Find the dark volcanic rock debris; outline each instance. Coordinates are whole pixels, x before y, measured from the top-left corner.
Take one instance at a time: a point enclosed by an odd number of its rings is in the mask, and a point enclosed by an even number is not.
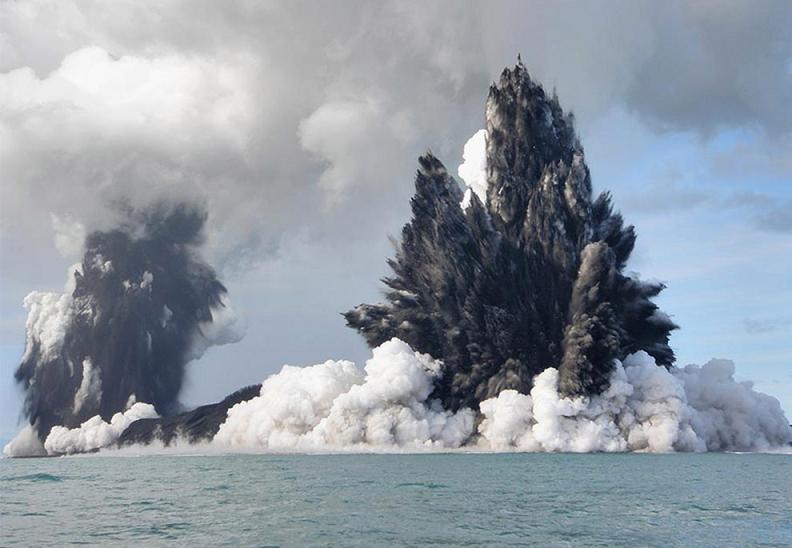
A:
[[[623,272],[636,240],[635,232],[613,209],[607,192],[593,199],[589,171],[570,115],[563,112],[555,96],[548,96],[520,64],[503,72],[499,82],[491,87],[486,107],[487,194],[485,204],[473,193],[461,208],[462,190],[438,159],[429,153],[420,159],[412,205],[412,220],[404,227],[395,257],[388,261],[394,275],[383,280],[387,288],[384,303],[362,304],[345,314],[348,324],[360,332],[372,348],[395,336],[445,363],[445,372],[434,392],[450,410],[466,406],[477,408],[478,403],[510,387],[528,394],[534,376],[550,367],[559,368],[561,393],[575,395],[596,393],[605,388],[614,360],[643,349],[661,365],[672,366],[675,356],[668,344],[669,334],[677,326],[651,301],[663,288],[663,284],[641,281]]]

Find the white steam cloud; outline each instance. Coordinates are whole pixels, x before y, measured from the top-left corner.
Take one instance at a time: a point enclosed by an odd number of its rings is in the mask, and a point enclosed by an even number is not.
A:
[[[551,368],[537,376],[530,396],[509,390],[480,404],[482,422],[474,432],[475,413],[467,408],[455,413],[442,409],[437,401],[429,400],[435,378],[441,373],[442,364],[412,350],[405,342],[393,339],[374,349],[363,374],[349,361],[331,361],[305,368],[286,366],[263,383],[260,396],[232,407],[213,442],[230,449],[293,450],[323,450],[464,449],[494,451],[547,451],[580,452],[761,451],[784,445],[792,439],[792,432],[777,400],[753,390],[751,383],[735,382],[733,362],[714,359],[702,367],[693,365],[669,372],[642,351],[615,365],[607,391],[597,397],[562,398],[558,391],[558,370]]]
[[[82,378],[81,383],[74,397],[74,410],[76,414],[87,401],[93,400],[98,402],[101,398],[101,376],[100,369],[94,368],[90,358],[85,358],[82,364]]]
[[[421,449],[458,447],[469,438],[473,430],[474,414],[469,408],[453,413],[442,409],[437,402],[428,401],[435,379],[440,373],[440,364],[428,356],[414,352],[405,342],[394,339],[375,348],[363,374],[349,361],[331,361],[305,368],[287,366],[263,382],[260,396],[234,406],[214,439],[216,443],[232,448],[256,448],[278,450],[397,448]]]
[[[42,443],[38,437],[36,430],[33,425],[28,424],[3,448],[3,455],[6,457],[27,457],[46,456],[46,452]]]
[[[72,294],[75,286],[75,272],[81,271],[81,265],[78,263],[69,267],[64,293],[33,291],[24,298],[23,305],[28,311],[26,322],[26,341],[25,350],[22,361],[26,361],[37,348],[43,360],[49,360],[55,357],[61,350],[67,329],[72,322],[74,316],[77,312],[74,307]]]
[[[54,232],[54,243],[56,248],[62,256],[73,260],[82,254],[86,235],[85,227],[79,222],[67,217],[61,217],[51,212],[50,217],[52,228]]]
[[[552,367],[539,374],[529,395],[507,390],[481,403],[478,429],[474,411],[466,408],[454,413],[442,408],[439,402],[430,398],[436,380],[442,373],[442,363],[412,350],[406,343],[394,338],[376,348],[362,372],[350,361],[330,361],[307,367],[284,366],[280,372],[265,379],[259,396],[233,406],[212,443],[217,449],[236,451],[429,451],[433,450],[571,452],[769,451],[792,442],[792,431],[777,399],[755,391],[751,383],[734,381],[735,365],[729,360],[712,360],[703,366],[692,365],[671,371],[659,366],[643,351],[615,364],[608,389],[599,396],[570,398],[558,395],[558,371]],[[127,411],[114,415],[108,424],[97,415],[76,428],[54,427],[42,445],[29,426],[3,449],[6,456],[58,455],[88,452],[113,445],[128,426],[137,419],[158,417],[152,405],[135,402]]]
[[[463,210],[470,204],[471,193],[475,193],[482,203],[486,203],[486,195],[488,186],[486,175],[486,144],[487,132],[484,128],[478,131],[465,143],[463,151],[463,163],[458,166],[458,174],[467,186],[462,203]]]
[[[138,402],[122,413],[116,413],[111,419],[110,423],[104,422],[98,414],[82,424],[78,428],[70,429],[60,426],[53,427],[44,443],[44,449],[48,455],[58,455],[90,452],[113,444],[130,424],[138,419],[159,417],[152,405]]]
[[[61,350],[66,330],[70,324],[73,313],[72,300],[71,294],[63,294],[34,291],[27,295],[23,302],[24,306],[28,311],[26,326],[27,339],[23,360],[27,359],[37,346],[45,359],[49,359]]]
[[[211,320],[200,322],[196,327],[188,354],[188,360],[196,360],[202,357],[208,348],[238,342],[246,335],[247,325],[242,317],[238,315],[228,298],[223,296],[219,305],[210,309]],[[162,320],[164,326],[169,322],[173,312],[165,305]]]
[[[777,400],[753,390],[751,383],[734,381],[734,364],[726,360],[713,360],[701,367],[694,365],[670,371],[658,366],[648,354],[640,352],[627,357],[623,365],[618,362],[610,380],[610,386],[603,394],[590,398],[562,398],[558,392],[558,373],[556,369],[548,369],[536,377],[530,396],[508,390],[481,404],[480,446],[496,450],[588,452],[638,451],[659,452],[682,451],[762,451],[783,445],[792,439],[792,432]]]
[[[24,457],[73,454],[91,452],[114,444],[127,427],[138,419],[159,417],[154,408],[151,404],[133,402],[126,411],[117,413],[112,417],[109,423],[102,420],[101,416],[97,415],[82,423],[79,427],[71,429],[60,426],[53,427],[42,445],[33,425],[28,425],[10,442],[3,448],[3,454],[7,457]]]

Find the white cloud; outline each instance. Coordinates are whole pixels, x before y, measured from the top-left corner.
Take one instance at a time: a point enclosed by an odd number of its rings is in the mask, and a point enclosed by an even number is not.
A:
[[[65,258],[76,260],[82,255],[86,234],[85,227],[79,222],[67,217],[60,217],[54,214],[50,214],[51,223],[54,233],[54,240],[55,246],[59,253]]]
[[[123,202],[134,206],[172,197],[189,200],[230,199],[219,191],[229,173],[212,173],[212,166],[245,165],[253,122],[252,90],[247,82],[250,67],[242,57],[227,58],[171,54],[151,58],[137,54],[115,57],[101,47],[91,46],[67,54],[56,69],[41,78],[30,68],[20,68],[0,75],[0,139],[0,161],[9,184],[2,185],[3,215],[8,219],[22,219],[15,228],[35,237],[45,223],[42,217],[49,214],[56,233],[55,246],[65,255],[72,256],[84,231],[106,226],[114,221],[113,203]]]
[[[109,423],[102,420],[101,416],[97,415],[86,421],[76,428],[71,429],[60,426],[53,427],[44,442],[44,447],[48,455],[58,455],[88,452],[109,446],[114,443],[131,423],[139,419],[159,417],[151,404],[137,402],[123,412],[115,413]]]
[[[74,406],[73,404],[74,413],[77,414],[84,404],[89,400],[97,402],[100,401],[102,393],[101,374],[101,369],[94,367],[90,358],[85,358],[82,364],[82,378],[81,383],[74,397]]]
[[[482,203],[486,203],[487,182],[486,167],[487,169],[486,154],[486,145],[487,131],[484,129],[479,130],[465,143],[463,151],[463,163],[458,166],[458,174],[463,180],[468,188],[478,196]]]
[[[427,355],[414,352],[406,343],[394,338],[374,349],[362,375],[350,361],[331,361],[304,368],[284,366],[280,372],[264,380],[260,396],[236,405],[230,410],[215,439],[218,444],[235,449],[252,448],[267,450],[406,448],[417,449],[457,447],[468,439],[473,430],[473,414],[468,408],[455,413],[442,410],[437,402],[427,401],[442,366]]]
[[[371,98],[360,100],[331,101],[323,104],[300,123],[298,133],[303,148],[323,160],[327,165],[319,179],[319,187],[326,191],[331,202],[341,200],[346,192],[352,187],[368,181],[379,175],[383,157],[390,156],[393,149],[402,147],[416,136],[408,114],[404,112],[389,113],[380,102]]]
[[[242,121],[243,105],[232,103],[240,83],[231,75],[232,69],[215,60],[172,55],[150,59],[136,56],[114,57],[104,49],[95,46],[78,50],[67,55],[57,69],[44,78],[38,78],[30,68],[22,68],[11,71],[0,78],[0,94],[3,98],[5,118],[10,118],[12,114],[25,114],[24,130],[55,140],[60,145],[83,132],[105,137],[116,137],[119,129],[132,133],[145,132],[152,134],[159,130],[169,137],[156,144],[174,146],[194,132],[184,132],[184,124],[204,124],[215,131],[233,133]],[[54,123],[69,133],[43,131]],[[196,109],[202,109],[201,117],[195,117]]]
[[[488,449],[528,451],[603,452],[638,451],[659,452],[682,451],[759,451],[782,447],[792,439],[792,432],[777,399],[755,391],[750,383],[735,382],[735,364],[726,360],[712,360],[701,367],[694,365],[670,371],[656,365],[644,351],[628,356],[623,364],[617,363],[607,390],[600,395],[589,398],[563,398],[558,393],[558,371],[550,368],[536,377],[530,396],[508,390],[480,404],[484,418],[479,428],[481,435],[480,445]]]

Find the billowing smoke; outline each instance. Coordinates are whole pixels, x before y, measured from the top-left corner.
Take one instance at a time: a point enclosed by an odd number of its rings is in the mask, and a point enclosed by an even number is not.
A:
[[[3,450],[4,455],[11,457],[50,456],[91,452],[115,444],[132,423],[138,422],[144,419],[152,419],[158,416],[153,406],[145,403],[135,402],[126,410],[114,414],[109,422],[104,421],[100,415],[96,415],[74,428],[69,428],[62,426],[54,426],[42,443],[32,425],[26,426]]]
[[[234,448],[298,449],[329,448],[343,449],[373,447],[441,448],[458,447],[470,437],[474,422],[474,413],[467,408],[454,413],[443,409],[438,401],[429,402],[428,398],[441,371],[441,365],[426,355],[417,353],[401,340],[393,339],[375,348],[363,374],[349,361],[331,361],[305,368],[287,366],[263,382],[259,396],[232,407],[214,439],[215,443]]]
[[[134,402],[145,402],[162,415],[178,412],[178,398],[188,361],[199,356],[210,345],[236,341],[241,336],[233,312],[225,298],[226,290],[213,271],[201,258],[198,252],[207,215],[201,207],[161,204],[145,210],[128,212],[126,224],[114,230],[93,232],[86,237],[83,261],[72,269],[66,294],[33,292],[24,299],[28,311],[26,348],[15,378],[25,387],[25,413],[38,438],[58,450],[74,445],[84,450],[99,446],[92,442],[59,442],[65,431],[91,419],[90,428],[106,421],[117,431],[116,413],[137,409]]]
[[[444,372],[443,363],[415,351],[396,338],[374,348],[362,372],[349,361],[330,361],[307,367],[286,366],[259,385],[243,389],[218,404],[204,406],[178,416],[157,418],[153,406],[137,403],[107,422],[97,415],[76,428],[54,427],[42,445],[30,427],[5,449],[7,455],[56,455],[91,451],[116,444],[202,442],[219,451],[481,451],[578,452],[763,451],[780,447],[792,441],[792,432],[777,399],[754,391],[750,382],[735,382],[733,362],[714,359],[703,366],[667,369],[658,366],[652,357],[641,351],[614,363],[605,391],[593,396],[565,396],[561,393],[559,369],[549,368],[536,376],[529,394],[507,389],[473,409],[446,410],[431,393]]]
[[[114,414],[109,422],[105,422],[98,414],[76,428],[71,429],[61,426],[54,426],[43,443],[45,452],[49,455],[58,455],[90,452],[115,443],[121,435],[133,422],[143,419],[158,417],[153,405],[137,402],[132,405],[128,410]]]
[[[589,172],[570,116],[531,79],[521,63],[512,70],[504,70],[498,85],[492,85],[486,107],[487,129],[468,144],[460,174],[470,181],[466,194],[431,153],[421,158],[412,203],[413,220],[404,227],[395,258],[388,262],[395,274],[385,279],[387,303],[360,305],[345,315],[349,325],[359,330],[372,348],[396,336],[413,348],[445,363],[446,373],[436,384],[434,394],[450,410],[473,407],[507,389],[530,393],[534,377],[551,366],[558,369],[561,394],[575,396],[596,394],[607,388],[614,362],[642,349],[667,368],[675,361],[668,334],[677,326],[650,301],[664,288],[660,283],[643,282],[623,273],[637,236],[612,209],[608,193],[593,200]],[[486,174],[475,175],[482,162],[475,148],[482,138],[486,141]]]
[[[687,451],[761,451],[783,446],[792,439],[792,432],[777,400],[753,390],[750,382],[740,383],[734,380],[734,364],[727,360],[713,360],[701,367],[694,365],[670,370],[660,367],[645,351],[627,356],[623,364],[617,361],[604,392],[590,397],[565,397],[561,395],[562,383],[557,368],[547,369],[536,377],[529,396],[509,389],[481,403],[482,422],[479,427],[479,446],[494,450],[588,452],[646,451],[651,452]]]
[[[446,450],[604,452],[642,451],[653,452],[686,451],[757,451],[779,447],[792,440],[792,432],[777,400],[753,390],[750,383],[734,381],[734,364],[726,360],[713,360],[701,367],[693,365],[668,371],[642,350],[613,365],[605,390],[594,396],[562,396],[559,369],[547,368],[535,378],[530,395],[507,389],[480,404],[478,427],[475,412],[469,408],[448,412],[431,395],[438,378],[443,378],[443,364],[415,351],[396,338],[375,348],[362,373],[349,361],[331,361],[304,368],[287,366],[264,381],[258,396],[233,406],[213,442],[224,449],[291,451]]]

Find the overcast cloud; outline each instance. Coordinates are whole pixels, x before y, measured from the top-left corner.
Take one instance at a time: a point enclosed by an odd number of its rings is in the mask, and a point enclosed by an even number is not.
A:
[[[0,294],[3,392],[1,437],[14,430],[18,403],[10,379],[24,342],[22,299],[32,289],[61,289],[67,265],[77,260],[84,231],[115,223],[119,204],[138,206],[166,198],[206,203],[210,213],[207,254],[250,319],[247,339],[237,346],[214,350],[195,366],[186,400],[204,401],[261,378],[284,362],[303,363],[329,357],[363,357],[363,346],[336,313],[375,297],[391,235],[406,221],[417,155],[430,147],[455,173],[465,141],[483,125],[483,106],[489,84],[520,52],[527,68],[575,112],[597,189],[613,188],[616,201],[641,233],[635,267],[670,283],[666,302],[683,328],[676,345],[681,358],[735,357],[747,376],[780,378],[792,360],[788,325],[762,333],[764,353],[754,356],[747,341],[738,356],[728,339],[746,336],[746,317],[787,317],[792,298],[789,282],[792,179],[792,9],[790,2],[384,2],[50,1],[0,2]],[[743,245],[724,280],[740,280],[742,292],[762,281],[747,309],[725,313],[703,294],[721,279],[689,261],[722,265],[735,240]],[[735,209],[725,201],[751,192],[766,198]],[[694,239],[698,260],[671,243],[679,238]],[[770,387],[790,411],[792,385]],[[660,220],[682,219],[671,228]]]

